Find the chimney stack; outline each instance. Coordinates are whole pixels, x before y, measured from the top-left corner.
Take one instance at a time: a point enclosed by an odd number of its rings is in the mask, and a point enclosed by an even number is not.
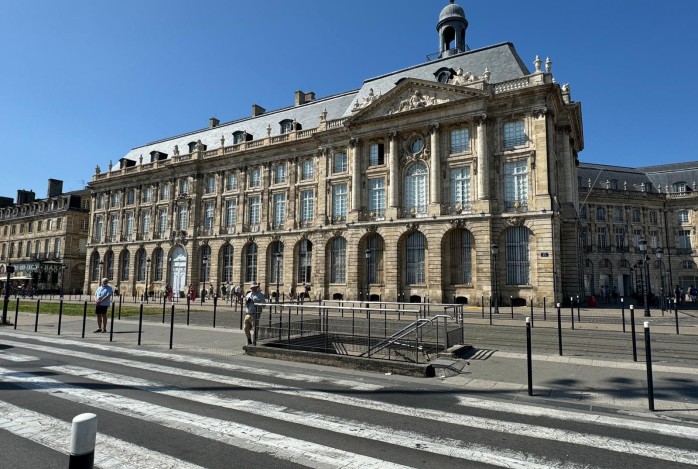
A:
[[[32,191],[22,190],[18,190],[17,193],[17,205],[34,202],[35,198],[35,193]]]
[[[314,92],[310,92],[306,93],[300,90],[299,90],[295,92],[295,106],[297,106],[305,104],[315,100],[315,94]]]
[[[215,118],[216,117],[211,117],[209,120],[209,128],[213,128],[218,126],[220,123],[219,119]]]
[[[60,195],[63,191],[63,181],[55,179],[48,179],[48,183],[47,198],[54,197]]]
[[[252,107],[252,117],[256,117],[261,115],[265,113],[266,110],[262,107],[256,104],[253,104]]]

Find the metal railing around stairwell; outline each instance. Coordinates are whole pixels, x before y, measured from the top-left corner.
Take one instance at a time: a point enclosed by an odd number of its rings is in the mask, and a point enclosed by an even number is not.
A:
[[[448,334],[447,323],[448,319],[455,319],[447,315],[437,315],[429,319],[419,319],[387,338],[382,340],[359,356],[364,356],[370,358],[371,355],[395,344],[398,344],[403,347],[410,347],[410,343],[404,343],[403,340],[411,334],[413,333],[417,334],[421,328],[427,325],[433,325],[434,321],[437,321],[436,329],[438,334],[438,318],[444,318],[444,334],[443,336],[446,342],[443,349],[448,349]]]

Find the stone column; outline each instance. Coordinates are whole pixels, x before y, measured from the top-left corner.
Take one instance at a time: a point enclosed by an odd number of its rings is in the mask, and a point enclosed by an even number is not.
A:
[[[438,128],[439,128],[438,124],[435,125],[430,128],[431,153],[430,162],[431,166],[430,179],[430,197],[429,204],[440,204],[441,176],[439,139],[440,134]]]
[[[398,181],[399,177],[398,175],[399,165],[397,147],[397,136],[396,132],[391,132],[389,135],[389,153],[388,157],[389,171],[389,181],[387,181],[388,189],[388,207],[393,208],[398,207],[398,188],[399,184]]]
[[[477,142],[478,172],[478,200],[485,200],[490,198],[489,187],[489,169],[487,149],[486,116],[484,115],[476,117],[477,131]]]
[[[357,212],[361,210],[361,174],[360,153],[358,149],[359,143],[357,139],[351,138],[347,150],[352,167],[352,205],[351,210]]]

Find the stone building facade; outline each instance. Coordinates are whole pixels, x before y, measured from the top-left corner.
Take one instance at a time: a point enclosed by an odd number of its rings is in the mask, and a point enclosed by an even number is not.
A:
[[[37,292],[59,292],[62,287],[67,292],[79,292],[84,284],[86,247],[89,222],[89,190],[63,192],[63,182],[59,180],[49,179],[46,199],[36,199],[34,191],[18,190],[16,201],[6,197],[0,198],[0,283],[4,284],[6,280],[6,266],[11,265],[16,269],[10,278],[12,286],[26,285]]]
[[[479,303],[497,290],[501,299],[518,298],[540,304],[543,297],[560,298],[579,291],[578,192],[577,155],[583,148],[581,105],[572,99],[569,87],[554,82],[551,60],[534,59],[530,71],[510,42],[468,51],[465,40],[467,22],[462,8],[452,2],[441,11],[437,24],[440,52],[424,63],[364,81],[360,89],[318,99],[314,93],[295,92],[295,105],[270,112],[255,104],[250,117],[223,124],[212,118],[207,128],[135,148],[104,172],[98,167],[90,185],[92,198],[85,290],[94,289],[100,276],[107,275],[127,294],[162,290],[167,283],[184,292],[190,284],[196,288],[259,281],[267,295],[279,290],[288,293],[308,283],[312,298],[369,298],[385,300]]]

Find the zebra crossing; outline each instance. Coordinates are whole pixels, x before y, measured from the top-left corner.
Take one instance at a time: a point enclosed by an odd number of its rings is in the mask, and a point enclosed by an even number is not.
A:
[[[455,394],[450,407],[433,405],[440,392],[431,393],[428,401],[414,400],[402,402],[409,391],[388,380],[363,381],[326,374],[274,369],[206,358],[17,333],[0,333],[0,342],[6,347],[0,351],[0,429],[64,454],[69,445],[70,422],[39,409],[25,408],[10,398],[20,394],[8,392],[8,388],[62,405],[76,406],[97,414],[106,425],[99,435],[95,463],[97,467],[232,467],[224,454],[234,455],[238,467],[256,467],[262,460],[267,467],[361,468],[440,467],[568,468],[613,467],[620,460],[632,468],[634,463],[660,467],[698,466],[698,427],[687,424],[652,421],[643,418],[585,414]],[[163,439],[187,435],[212,454],[196,457],[187,449],[110,435],[109,418],[132,425],[156,428]]]

